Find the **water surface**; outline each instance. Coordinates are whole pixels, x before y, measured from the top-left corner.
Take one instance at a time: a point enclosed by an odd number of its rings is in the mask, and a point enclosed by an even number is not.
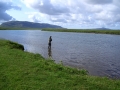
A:
[[[120,35],[115,35],[101,34],[83,33],[78,33],[60,32],[51,32],[36,30],[4,30],[6,31],[2,30],[4,31],[0,31],[0,38],[11,40],[19,43],[25,46],[25,51],[27,51],[35,53],[40,53],[43,57],[48,58],[49,58],[49,56],[53,59],[58,63],[61,61],[66,65],[73,67],[79,68],[80,69],[82,68],[88,70],[90,75],[105,76],[111,77],[114,78],[120,78]],[[52,45],[51,49],[48,49],[48,42],[49,36],[52,36],[53,42],[52,40]]]

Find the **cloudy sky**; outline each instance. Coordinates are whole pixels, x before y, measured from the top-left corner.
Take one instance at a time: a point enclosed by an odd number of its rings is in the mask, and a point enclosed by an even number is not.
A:
[[[66,28],[97,28],[104,27],[114,29],[120,29],[120,0],[0,0],[0,23],[7,21],[17,20],[22,21],[27,21],[43,23],[48,23],[52,24],[59,25]]]

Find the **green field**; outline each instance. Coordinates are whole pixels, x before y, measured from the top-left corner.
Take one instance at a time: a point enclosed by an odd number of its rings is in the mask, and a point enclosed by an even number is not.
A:
[[[61,63],[59,64],[54,63],[54,61],[45,59],[40,55],[39,54],[35,54],[23,51],[23,46],[13,42],[5,40],[0,40],[0,90],[120,90],[120,80],[115,80],[103,77],[99,77],[89,76],[85,70],[80,70],[68,67],[63,66]]]
[[[49,31],[62,32],[69,32],[82,33],[93,33],[100,34],[98,33],[103,34],[113,34],[120,35],[120,30],[99,30],[85,29],[41,29],[44,31]]]

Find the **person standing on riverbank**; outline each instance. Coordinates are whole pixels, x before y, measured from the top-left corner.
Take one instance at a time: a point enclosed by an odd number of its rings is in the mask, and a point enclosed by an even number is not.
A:
[[[49,37],[48,48],[51,48],[52,36]]]

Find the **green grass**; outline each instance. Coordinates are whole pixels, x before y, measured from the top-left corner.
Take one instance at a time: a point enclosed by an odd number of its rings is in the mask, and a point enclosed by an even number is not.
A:
[[[44,31],[49,31],[62,32],[70,32],[83,33],[96,33],[99,34],[97,33],[104,34],[113,34],[120,35],[120,30],[99,30],[85,29],[52,29],[48,28],[50,29],[41,29]]]
[[[83,70],[79,70],[72,68],[63,66],[62,64],[57,64],[53,62],[55,61],[44,59],[41,55],[32,53],[26,52],[23,51],[23,46],[13,42],[5,40],[0,40],[0,90],[120,90],[120,80],[113,80],[108,78],[102,77],[96,77],[87,75],[87,71]]]

